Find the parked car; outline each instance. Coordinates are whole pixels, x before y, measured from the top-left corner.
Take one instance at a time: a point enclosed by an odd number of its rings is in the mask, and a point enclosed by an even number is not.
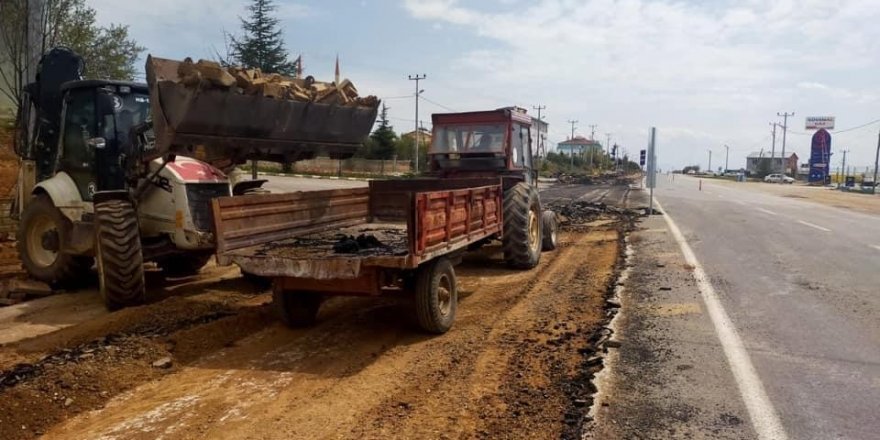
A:
[[[773,183],[784,183],[789,184],[794,183],[795,179],[785,175],[777,173],[773,174],[770,174],[764,177],[764,182]]]

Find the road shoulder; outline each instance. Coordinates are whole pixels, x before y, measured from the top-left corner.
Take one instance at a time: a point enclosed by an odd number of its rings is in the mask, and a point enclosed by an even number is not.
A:
[[[606,369],[597,380],[598,391],[593,412],[594,419],[586,431],[585,439],[634,438],[714,438],[737,439],[754,437],[747,412],[739,397],[739,393],[691,272],[662,217],[654,216],[643,221],[641,229],[631,235],[632,254],[629,261],[630,273],[620,292],[621,311],[613,323],[615,339],[621,342],[620,348],[612,351],[606,359]]]

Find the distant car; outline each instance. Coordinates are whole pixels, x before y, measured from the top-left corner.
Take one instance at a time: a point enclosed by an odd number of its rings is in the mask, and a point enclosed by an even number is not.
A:
[[[788,176],[781,174],[777,173],[775,174],[770,174],[764,177],[764,182],[773,183],[781,183],[792,184],[796,180]]]

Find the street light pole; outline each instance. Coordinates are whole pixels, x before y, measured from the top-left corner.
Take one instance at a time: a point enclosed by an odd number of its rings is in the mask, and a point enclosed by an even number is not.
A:
[[[708,167],[707,171],[710,172],[712,171],[711,161],[712,159],[712,150],[710,149],[708,150],[707,150],[709,154]]]
[[[414,155],[413,159],[414,167],[414,174],[418,174],[419,139],[419,116],[418,118],[419,110],[419,96],[422,92],[419,87],[419,81],[426,79],[426,74],[419,75],[409,75],[407,79],[415,81],[415,132]]]

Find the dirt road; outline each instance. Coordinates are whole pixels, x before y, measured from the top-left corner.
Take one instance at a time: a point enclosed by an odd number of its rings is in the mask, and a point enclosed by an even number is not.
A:
[[[495,246],[470,254],[458,268],[461,302],[455,328],[445,336],[431,337],[415,332],[405,299],[337,298],[324,304],[316,328],[292,331],[278,323],[270,311],[270,295],[246,284],[233,269],[213,267],[198,280],[159,281],[154,293],[166,298],[149,305],[111,313],[100,313],[74,325],[0,347],[0,438],[145,438],[576,438],[591,399],[592,355],[606,317],[605,300],[621,262],[621,223],[600,221],[593,227],[574,227],[560,234],[561,248],[543,255],[539,268],[524,273],[505,269]],[[21,322],[39,320],[40,313],[16,317]],[[585,195],[587,187],[569,189]]]

